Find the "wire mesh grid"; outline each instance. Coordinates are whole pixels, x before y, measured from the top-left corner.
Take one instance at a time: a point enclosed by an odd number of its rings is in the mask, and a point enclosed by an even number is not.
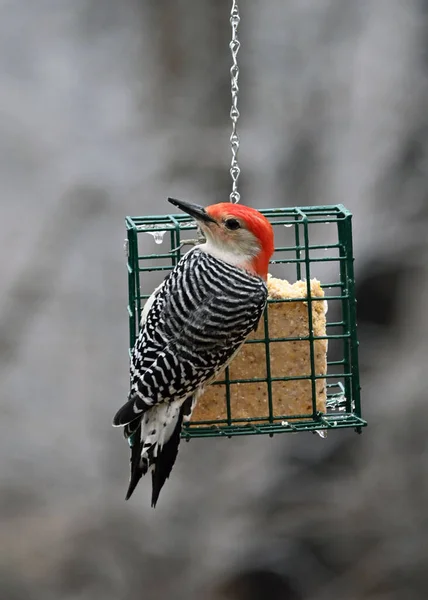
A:
[[[224,386],[225,395],[223,419],[192,421],[183,428],[182,437],[188,440],[193,437],[209,437],[280,433],[284,432],[317,431],[321,433],[327,430],[353,427],[358,433],[367,424],[361,415],[360,393],[352,239],[352,215],[343,205],[267,209],[260,209],[274,227],[276,245],[270,268],[274,275],[291,281],[302,280],[306,282],[306,294],[300,298],[270,299],[263,318],[263,335],[245,344],[263,344],[265,369],[262,377],[232,378],[228,367],[220,380],[211,385]],[[129,343],[132,350],[139,328],[139,316],[146,300],[154,289],[153,274],[160,276],[159,283],[178,262],[186,250],[181,246],[187,235],[197,230],[196,224],[187,214],[133,217],[126,217],[127,236],[126,247],[128,260],[129,324]],[[269,305],[283,302],[303,303],[307,308],[308,335],[294,337],[269,337]],[[309,344],[310,373],[286,376],[272,376],[270,356],[275,343],[305,342]],[[306,414],[275,414],[272,388],[279,382],[296,382],[307,379],[310,383],[311,407]],[[267,399],[265,411],[243,418],[236,417],[232,400],[234,387],[246,384],[265,385]],[[326,301],[328,305],[325,335],[315,335],[313,327],[313,304]],[[319,340],[328,340],[327,371],[317,375],[315,364],[315,344]],[[326,385],[325,412],[317,409],[317,382],[320,378]],[[314,297],[311,291],[311,280],[314,276],[320,279],[324,297]],[[141,248],[154,243],[170,246],[166,251],[143,253]]]

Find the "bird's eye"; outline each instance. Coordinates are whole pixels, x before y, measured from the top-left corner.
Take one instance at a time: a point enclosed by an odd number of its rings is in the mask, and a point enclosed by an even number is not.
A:
[[[238,220],[236,219],[227,219],[225,222],[225,226],[230,230],[236,230],[240,228],[241,226]]]

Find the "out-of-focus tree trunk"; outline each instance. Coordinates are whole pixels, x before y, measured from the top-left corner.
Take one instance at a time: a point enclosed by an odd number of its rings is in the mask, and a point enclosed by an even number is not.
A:
[[[127,394],[126,266],[122,248],[125,214],[167,213],[163,199],[169,194],[205,203],[227,198],[229,190],[229,75],[230,1],[81,0],[0,2],[0,80],[2,100],[0,123],[0,213],[0,267],[2,275],[0,302],[0,463],[0,598],[33,600],[157,598],[227,600],[287,599],[425,600],[428,587],[426,541],[428,494],[425,475],[427,455],[426,380],[428,321],[426,313],[427,281],[427,3],[420,0],[277,0],[241,1],[240,121],[243,200],[257,206],[343,203],[353,210],[364,414],[371,425],[361,436],[342,431],[323,439],[308,435],[198,441],[185,444],[156,511],[149,509],[147,480],[128,504],[123,501],[128,475],[128,447],[109,422]],[[145,249],[160,250],[148,234],[141,242]]]

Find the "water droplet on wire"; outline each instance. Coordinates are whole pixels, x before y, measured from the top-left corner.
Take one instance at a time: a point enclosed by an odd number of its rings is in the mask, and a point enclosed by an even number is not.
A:
[[[156,231],[150,234],[153,235],[156,244],[162,244],[165,232],[166,231]]]
[[[140,228],[140,229],[144,228],[144,232],[148,234],[154,238],[155,243],[159,245],[162,244],[164,236],[167,230],[163,229],[158,229],[155,225],[151,226],[149,225],[145,225]],[[153,230],[148,230],[146,229],[150,228]]]

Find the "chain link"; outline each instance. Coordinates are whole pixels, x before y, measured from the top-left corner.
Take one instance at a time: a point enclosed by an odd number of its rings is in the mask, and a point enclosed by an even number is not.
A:
[[[232,104],[230,112],[230,116],[232,123],[232,132],[230,138],[230,142],[232,154],[230,173],[232,180],[232,191],[230,195],[230,202],[238,203],[240,199],[240,195],[238,191],[238,180],[240,173],[240,168],[238,162],[238,154],[240,143],[239,137],[237,133],[237,124],[240,114],[237,107],[239,87],[238,88],[239,69],[237,61],[237,57],[240,47],[237,32],[240,20],[239,10],[237,0],[232,0],[232,4],[230,20],[232,31],[232,38],[229,46],[231,51],[233,63],[230,70],[231,82],[231,88]]]

